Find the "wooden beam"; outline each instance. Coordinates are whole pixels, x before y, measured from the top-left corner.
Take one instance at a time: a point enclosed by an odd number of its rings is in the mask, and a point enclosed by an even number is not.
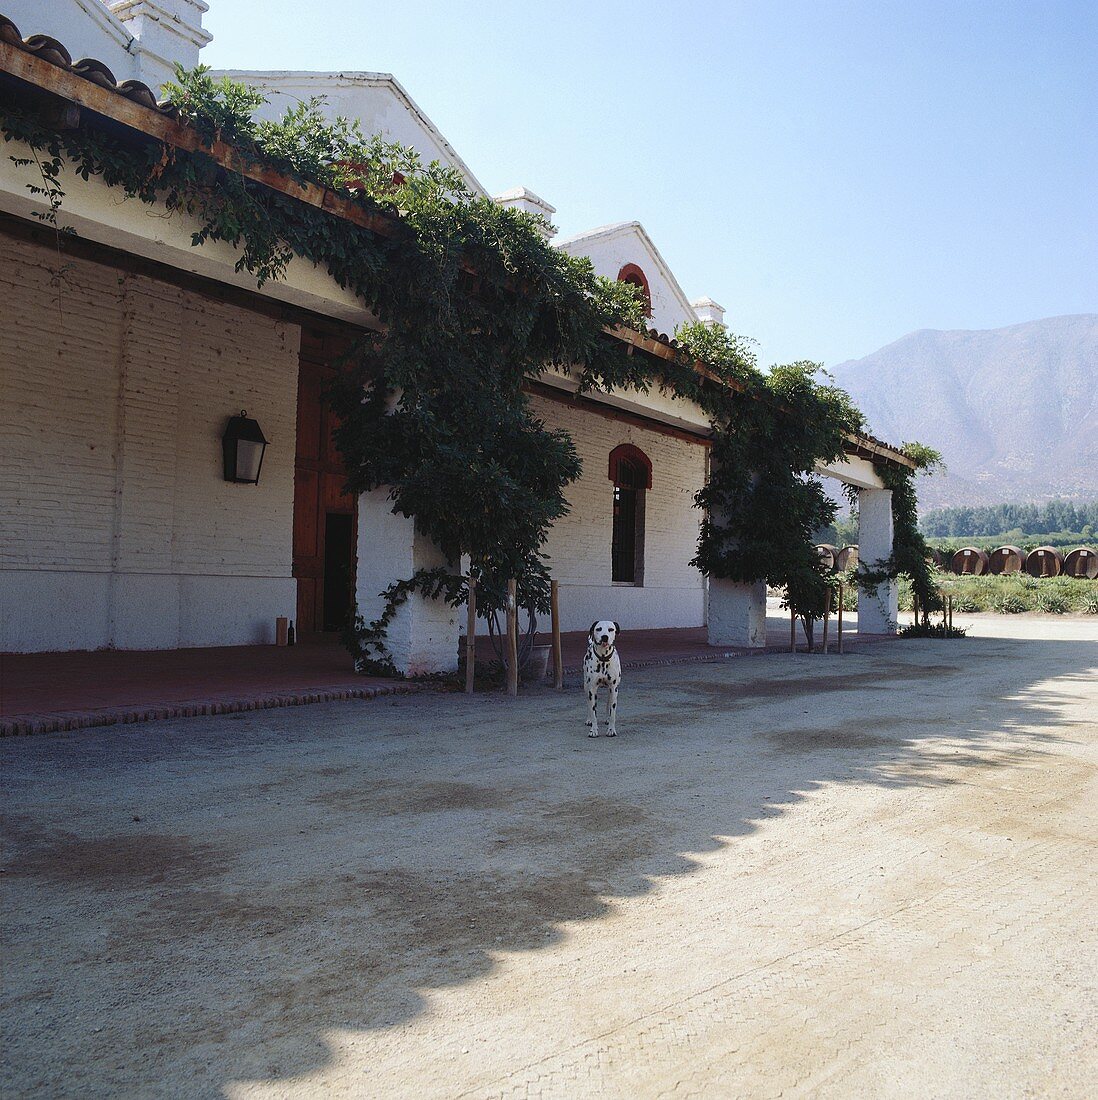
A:
[[[526,392],[572,408],[576,408],[612,420],[624,423],[690,443],[707,447],[711,446],[711,439],[699,433],[695,434],[685,429],[680,429],[644,415],[605,404],[583,394],[572,393],[538,380],[530,380],[523,385]]]
[[[124,272],[145,276],[216,301],[280,321],[308,326],[351,339],[362,333],[372,331],[271,297],[209,277],[186,271],[179,267],[143,257],[119,248],[74,235],[64,235],[59,239],[62,255],[83,259]],[[0,211],[0,235],[47,248],[56,255],[58,236],[53,228]]]
[[[470,573],[468,580],[467,613],[465,694],[472,694],[474,690],[475,670],[476,622],[477,618],[476,605],[476,578]]]

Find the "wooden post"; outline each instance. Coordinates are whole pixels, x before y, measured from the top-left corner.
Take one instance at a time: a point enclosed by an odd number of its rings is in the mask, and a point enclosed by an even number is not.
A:
[[[828,587],[825,594],[825,604],[823,622],[822,653],[827,656],[828,650],[828,633],[831,598],[831,589]]]
[[[837,653],[843,654],[843,615],[844,585],[840,582],[838,589],[837,633]]]
[[[465,693],[470,694],[474,691],[476,627],[476,580],[471,574],[468,579],[467,619],[466,662]]]
[[[552,636],[552,653],[554,665],[554,685],[557,690],[561,690],[563,686],[563,676],[558,584],[557,580],[551,580],[551,614]]]
[[[952,595],[947,596],[948,602],[948,627],[951,631],[953,627],[953,599]]]
[[[914,621],[917,626],[919,619],[919,606],[918,595],[913,589],[912,596]]]
[[[790,610],[791,620],[790,647],[790,653],[796,653],[796,644],[795,640],[796,632],[796,615],[794,610],[791,606]]]
[[[517,583],[515,579],[509,579],[507,586],[507,642],[506,646],[507,662],[507,693],[512,696],[518,696],[518,663],[517,626],[518,613],[517,604]]]

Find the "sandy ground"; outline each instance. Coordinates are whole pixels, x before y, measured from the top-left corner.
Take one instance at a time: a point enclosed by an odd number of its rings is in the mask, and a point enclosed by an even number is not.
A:
[[[358,1096],[1091,1096],[1098,1073],[1098,622],[969,618],[976,636],[960,642],[886,642],[843,657],[781,655],[633,671],[624,687],[617,740],[584,738],[581,695],[539,690],[520,698],[417,696],[5,740],[1,746],[5,782],[3,1096]]]

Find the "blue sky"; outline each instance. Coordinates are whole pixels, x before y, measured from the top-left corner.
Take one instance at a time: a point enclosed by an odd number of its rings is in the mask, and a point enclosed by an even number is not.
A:
[[[769,0],[720,3],[628,2],[479,3],[352,0],[211,0],[205,24],[215,37],[202,59],[215,67],[371,70],[393,72],[493,193],[524,184],[556,206],[562,234],[635,217],[644,224],[692,299],[706,293],[725,305],[730,328],[758,339],[763,363],[811,357],[831,364],[861,356],[917,328],[988,328],[1060,314],[1098,311],[1098,5],[1092,0],[858,2]]]

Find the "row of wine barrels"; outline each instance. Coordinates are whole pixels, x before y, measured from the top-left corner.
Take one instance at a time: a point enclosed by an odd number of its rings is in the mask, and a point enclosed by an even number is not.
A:
[[[1065,556],[1053,546],[1039,546],[1027,554],[1015,546],[1006,545],[989,552],[973,547],[962,548],[952,555],[949,568],[956,575],[1009,575],[1024,572],[1037,579],[1065,575],[1078,578],[1098,578],[1098,552],[1088,547],[1079,547]]]
[[[848,569],[856,567],[858,563],[858,548],[855,544],[839,548],[829,544],[820,544],[815,547],[821,563],[825,572],[844,572]]]
[[[962,548],[950,556],[934,548],[929,548],[928,559],[941,569],[948,569],[956,575],[1009,575],[1024,572],[1036,578],[1053,577],[1063,574],[1070,577],[1092,579],[1098,578],[1098,551],[1089,547],[1079,547],[1064,556],[1057,549],[1047,546],[1037,547],[1027,554],[1016,546],[1004,545],[990,552],[973,547]],[[858,547],[854,545],[838,548],[829,544],[821,544],[815,547],[826,572],[843,571],[858,565]]]

